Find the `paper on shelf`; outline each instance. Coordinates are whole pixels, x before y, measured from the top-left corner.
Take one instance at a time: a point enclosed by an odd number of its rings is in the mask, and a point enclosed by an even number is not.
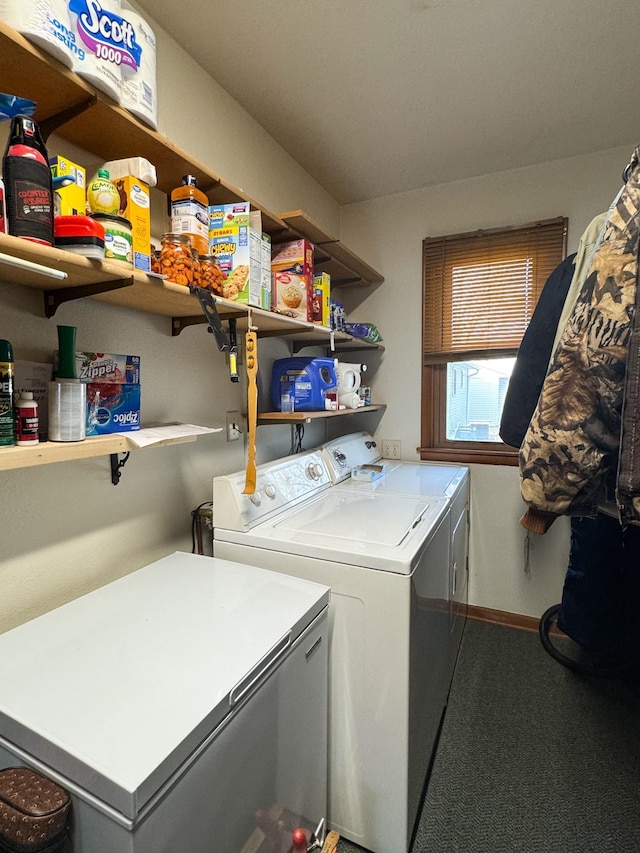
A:
[[[221,432],[223,428],[211,428],[190,424],[170,424],[167,425],[147,427],[134,432],[121,432],[116,434],[125,437],[132,442],[138,447],[144,447],[167,440],[175,440],[193,438],[203,434]]]

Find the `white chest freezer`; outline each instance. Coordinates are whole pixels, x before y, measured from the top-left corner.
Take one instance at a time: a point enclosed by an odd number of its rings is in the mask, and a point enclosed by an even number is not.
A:
[[[0,636],[0,768],[24,763],[50,776],[71,792],[73,853],[240,853],[260,841],[260,836],[282,832],[284,850],[291,846],[291,829],[298,825],[314,828],[326,813],[327,782],[327,612],[330,592],[326,586],[210,557],[175,553]]]

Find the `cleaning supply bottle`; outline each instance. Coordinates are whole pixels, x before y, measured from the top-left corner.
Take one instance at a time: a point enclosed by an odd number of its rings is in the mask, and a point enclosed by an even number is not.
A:
[[[18,399],[15,404],[15,424],[16,444],[19,446],[32,446],[39,443],[39,432],[38,403],[34,400],[32,391],[22,391]]]
[[[13,117],[3,160],[3,177],[5,185],[7,225],[10,234],[46,245],[54,245],[54,204],[51,171],[48,162],[47,151],[37,123],[29,116],[18,114]]]
[[[87,205],[91,213],[118,215],[120,206],[120,195],[115,185],[110,179],[110,174],[108,170],[104,169],[98,169],[97,176],[90,184],[87,190]]]
[[[15,444],[14,410],[13,403],[14,365],[13,349],[11,343],[6,340],[0,340],[0,446],[9,446]]]
[[[208,240],[208,199],[204,192],[198,188],[196,176],[186,174],[182,179],[182,185],[171,192],[171,229],[173,233],[184,234],[189,237],[192,246],[198,254],[208,254],[209,245]]]

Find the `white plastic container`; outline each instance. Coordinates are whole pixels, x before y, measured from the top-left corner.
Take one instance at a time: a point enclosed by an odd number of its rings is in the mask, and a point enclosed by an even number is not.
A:
[[[49,383],[49,440],[54,441],[80,441],[86,438],[86,384],[76,379],[59,379]]]
[[[23,390],[14,405],[16,422],[16,444],[19,446],[32,446],[39,443],[39,434],[38,403],[34,399],[33,392]]]

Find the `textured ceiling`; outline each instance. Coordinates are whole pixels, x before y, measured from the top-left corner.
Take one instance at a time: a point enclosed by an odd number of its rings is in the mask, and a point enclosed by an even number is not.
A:
[[[203,0],[138,0],[137,5],[175,38],[290,155],[342,204],[349,203],[430,185],[592,152],[636,142],[640,129],[637,35],[640,31],[639,0],[328,0],[247,0],[225,4]]]

